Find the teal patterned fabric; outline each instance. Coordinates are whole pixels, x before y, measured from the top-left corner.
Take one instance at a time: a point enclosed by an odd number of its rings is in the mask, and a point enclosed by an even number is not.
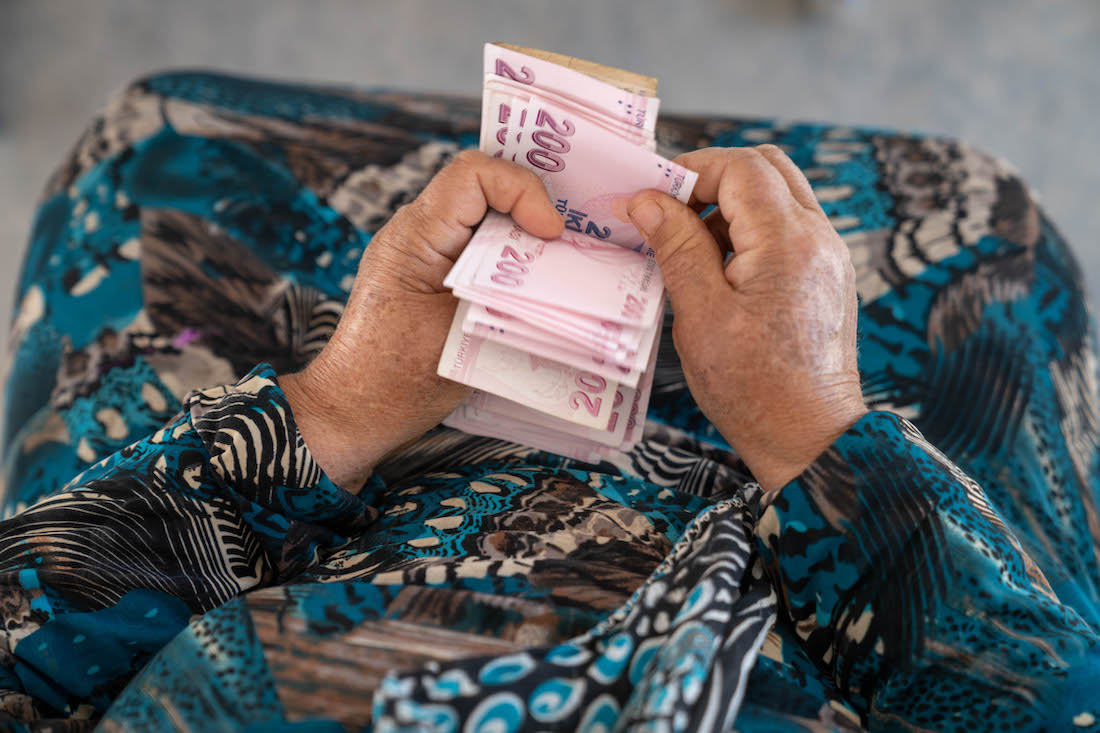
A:
[[[690,397],[666,327],[644,439],[630,452],[593,465],[439,427],[380,467],[362,490],[334,485],[313,461],[278,385],[278,375],[302,368],[331,334],[370,236],[459,151],[477,143],[477,100],[317,89],[200,73],[171,73],[127,85],[92,123],[46,187],[18,285],[4,415],[0,578],[0,719],[12,730],[620,730],[846,731],[851,730],[1100,730],[1100,437],[1095,336],[1073,256],[1011,167],[957,141],[831,126],[668,115],[658,126],[658,140],[669,154],[710,145],[780,144],[803,170],[853,255],[860,297],[860,366],[870,413],[792,483],[766,496]]]

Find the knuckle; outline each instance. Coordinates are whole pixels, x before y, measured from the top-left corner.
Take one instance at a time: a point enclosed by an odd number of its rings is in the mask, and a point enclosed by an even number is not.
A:
[[[542,189],[545,189],[545,186],[537,174],[533,171],[517,164],[514,165],[520,169],[522,178],[525,180],[528,185],[537,186]]]
[[[741,169],[746,166],[750,166],[762,162],[762,155],[755,149],[751,147],[734,147],[722,149],[721,153],[724,160],[724,176],[737,175],[733,172]]]
[[[687,276],[694,266],[695,253],[701,244],[696,236],[679,231],[677,231],[659,241],[659,249],[655,247],[661,257],[661,269],[666,279],[680,279]]]
[[[761,211],[759,215],[774,219],[787,218],[790,214],[788,205],[791,201],[790,191],[783,180],[773,175],[768,163],[761,161],[760,166],[769,166],[769,170],[754,165],[752,172],[752,185],[747,187],[743,194],[746,204]]]
[[[821,247],[820,243],[812,240],[802,242],[797,256],[803,264],[802,268],[804,272],[811,273],[818,278],[832,282],[842,280],[842,263],[833,253],[826,248]]]
[[[404,226],[415,226],[423,223],[427,216],[426,207],[426,196],[422,196],[400,206],[397,211],[394,220],[399,220]]]
[[[816,280],[826,283],[837,285],[846,284],[854,277],[854,269],[849,258],[830,247],[821,246],[820,242],[808,237],[799,244],[794,255],[796,262],[800,262],[800,268],[802,272]]]
[[[792,233],[792,248],[796,257],[801,259],[811,266],[821,261],[831,248],[824,247],[821,238],[812,230],[801,230]]]
[[[771,165],[780,165],[793,164],[786,150],[782,146],[771,143],[767,143],[761,145],[756,148],[762,158],[763,158]]]
[[[437,217],[433,216],[423,200],[419,198],[405,205],[398,210],[398,216],[394,216],[394,222],[400,225],[397,240],[403,240],[413,237],[430,237],[438,223]]]
[[[460,167],[472,167],[481,163],[485,157],[483,153],[474,149],[464,149],[455,156],[452,165],[456,165]]]
[[[416,212],[420,207],[419,198],[412,201],[400,205],[395,211],[385,226],[375,235],[375,239],[381,237],[383,241],[387,238],[383,235],[389,234],[395,230],[403,230],[415,225],[416,218],[420,215]]]
[[[683,280],[688,274],[690,269],[687,259],[681,255],[674,254],[665,257],[664,261],[661,266],[662,273],[666,282],[677,282]]]
[[[849,266],[853,266],[853,261],[851,255],[851,251],[846,243],[838,237],[831,237],[832,244],[831,248],[842,264]]]

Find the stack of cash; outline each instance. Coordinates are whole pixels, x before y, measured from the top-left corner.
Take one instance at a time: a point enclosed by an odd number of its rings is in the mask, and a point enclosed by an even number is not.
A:
[[[664,289],[660,271],[637,230],[623,218],[626,202],[638,191],[654,188],[687,202],[697,175],[655,153],[656,80],[560,55],[501,44],[486,44],[480,150],[518,163],[539,175],[567,227],[559,239],[544,240],[526,233],[507,216],[492,211],[483,221],[444,282],[461,300],[437,369],[440,375],[476,388],[471,397],[443,422],[448,425],[475,434],[510,440],[593,463],[630,447],[641,437],[651,386],[664,307]]]

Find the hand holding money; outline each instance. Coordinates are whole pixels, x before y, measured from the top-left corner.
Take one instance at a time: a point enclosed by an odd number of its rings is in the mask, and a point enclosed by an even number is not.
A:
[[[677,316],[673,335],[694,398],[766,488],[784,484],[864,411],[855,364],[855,297],[848,251],[826,220],[799,170],[776,148],[752,150],[703,150],[661,164],[683,176],[682,185],[628,195],[616,210],[633,228],[613,228],[598,210],[549,198],[572,185],[567,179],[549,180],[515,163],[468,151],[438,174],[414,203],[402,208],[372,240],[336,334],[306,372],[279,377],[298,427],[320,465],[336,483],[355,491],[379,461],[447,417],[447,424],[590,461],[611,456],[640,437],[652,382],[665,275]],[[651,247],[660,271],[647,255],[610,243],[619,232]],[[644,152],[651,147],[648,112],[656,109],[655,100],[635,116]],[[705,224],[694,212],[707,203],[718,207]],[[531,80],[535,71],[521,62],[515,74]],[[697,193],[684,206],[696,177],[686,169],[699,170]],[[435,375],[437,371],[482,388],[475,389]],[[586,220],[607,236],[585,235]],[[732,248],[738,255],[723,266],[722,254]],[[464,299],[457,309],[450,288]]]
[[[803,174],[778,147],[764,146],[752,149],[707,149],[687,153],[677,160],[700,172],[692,204],[718,206],[706,223],[690,207],[657,192],[642,192],[632,199],[626,210],[653,250],[664,274],[675,314],[673,333],[688,387],[701,410],[735,449],[765,489],[781,487],[797,476],[848,428],[866,413],[856,359],[857,304],[854,272],[848,248],[827,219]],[[723,264],[724,256],[732,251],[736,255]]]
[[[566,232],[550,242],[531,236],[506,216],[489,214],[444,282],[462,300],[440,360],[438,374],[478,389],[473,396],[443,422],[468,432],[507,439],[591,462],[631,448],[642,434],[664,306],[662,277],[638,230],[620,215],[633,193],[650,188],[687,202],[697,174],[654,153],[657,102],[653,80],[574,59],[487,43],[485,53],[481,148],[485,152],[523,166],[538,175],[565,221]]]
[[[442,282],[470,238],[471,232],[490,208],[509,214],[511,220],[540,238],[561,234],[564,225],[537,176],[519,166],[468,150],[436,175],[415,201],[401,208],[373,238],[364,255],[347,305],[336,331],[319,356],[301,373],[279,377],[300,431],[317,461],[335,483],[352,491],[358,490],[379,460],[434,426],[469,395],[469,388],[435,375],[440,350],[455,312],[455,300]]]

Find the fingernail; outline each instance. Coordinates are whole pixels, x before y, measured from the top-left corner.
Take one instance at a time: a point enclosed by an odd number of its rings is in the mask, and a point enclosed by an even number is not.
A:
[[[651,236],[660,225],[664,217],[663,209],[655,202],[651,200],[645,200],[628,212],[633,224],[638,228],[647,236]]]

